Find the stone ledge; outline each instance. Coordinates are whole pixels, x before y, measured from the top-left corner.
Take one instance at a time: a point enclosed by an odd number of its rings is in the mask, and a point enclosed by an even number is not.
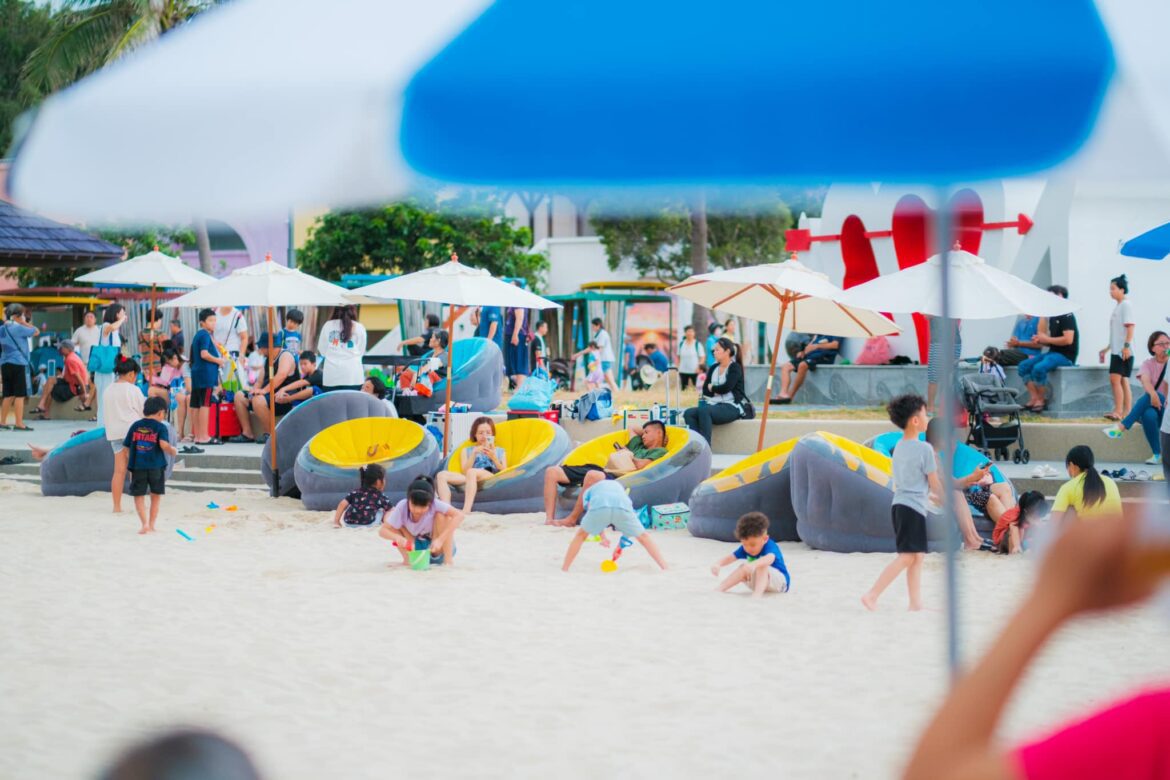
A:
[[[914,392],[925,395],[927,391],[927,367],[922,365],[882,366],[829,365],[810,372],[794,400],[796,404],[863,407],[883,406],[894,396]],[[1107,366],[1075,366],[1053,370],[1049,375],[1051,390],[1049,416],[1060,418],[1088,417],[1101,414],[1113,407]],[[762,406],[768,371],[768,366],[750,365],[745,370],[745,385],[747,393],[759,410]],[[1023,390],[1023,386],[1015,367],[1005,369],[1007,386]],[[976,367],[965,365],[960,368],[960,373],[975,373]],[[773,394],[778,393],[779,367],[773,385]]]

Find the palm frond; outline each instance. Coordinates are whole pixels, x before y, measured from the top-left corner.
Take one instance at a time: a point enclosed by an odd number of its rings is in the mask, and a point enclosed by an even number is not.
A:
[[[60,12],[55,16],[53,27],[45,41],[33,51],[24,67],[24,78],[44,92],[54,91],[95,70],[106,62],[106,54],[117,39],[126,22],[120,3],[97,4],[86,0],[76,1],[87,6],[81,10]]]

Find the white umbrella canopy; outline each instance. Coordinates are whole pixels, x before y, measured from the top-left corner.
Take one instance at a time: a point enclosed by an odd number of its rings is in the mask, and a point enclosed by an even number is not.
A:
[[[794,258],[781,263],[760,265],[695,275],[671,287],[670,291],[701,305],[777,325],[760,424],[757,449],[762,449],[771,399],[773,379],[782,331],[785,327],[803,332],[840,336],[874,336],[900,333],[900,327],[878,313],[840,304],[844,291],[829,281],[826,275],[813,271]]]
[[[379,300],[420,300],[459,306],[493,306],[534,309],[561,308],[559,304],[492,276],[488,271],[461,263],[454,257],[447,263],[362,287],[352,291],[357,295]]]
[[[165,288],[197,288],[215,282],[216,278],[189,266],[178,258],[164,254],[155,247],[153,251],[77,277],[75,281],[96,284],[139,286],[153,286]]]
[[[453,253],[450,262],[359,288],[354,293],[367,298],[379,300],[412,300],[442,303],[457,307],[476,306],[493,306],[534,309],[561,308],[559,304],[496,278],[485,270],[460,263]],[[456,312],[448,318],[448,338],[446,368],[446,407],[450,408],[452,384],[452,354],[454,337],[453,328]],[[443,448],[445,458],[449,448],[450,417],[444,414]]]
[[[1069,313],[1077,308],[1066,299],[1042,289],[987,263],[981,257],[957,248],[950,252],[949,316],[955,319],[981,320],[1024,314],[1045,317]],[[852,306],[879,308],[883,311],[902,313],[919,313],[937,316],[943,315],[943,297],[940,270],[942,255],[935,255],[918,265],[874,279],[845,291],[842,300]]]
[[[828,280],[827,276],[811,269],[796,260],[790,260],[782,263],[759,265],[695,275],[668,289],[673,293],[706,307],[807,333],[817,333],[847,337],[863,337],[898,334],[901,328],[887,318],[871,310],[847,306],[839,302],[845,292]]]
[[[267,260],[235,271],[229,275],[184,295],[161,304],[163,308],[238,306],[270,307],[303,305],[338,306],[361,302],[363,297],[351,293],[339,286],[319,279],[296,269],[290,268]]]
[[[359,302],[361,296],[354,296],[340,286],[323,281],[303,272],[272,262],[269,254],[263,262],[239,269],[222,279],[162,304],[163,308],[181,308],[185,307],[214,308],[220,306],[253,306],[267,308],[267,327],[270,334],[275,334],[274,308],[280,306],[308,305],[317,306],[341,306]],[[277,465],[277,444],[274,414],[269,414],[269,435],[271,439],[271,463],[274,474],[272,493],[274,497],[280,480]],[[270,360],[268,375],[268,395],[269,409],[275,409],[274,392],[272,385],[273,367]]]

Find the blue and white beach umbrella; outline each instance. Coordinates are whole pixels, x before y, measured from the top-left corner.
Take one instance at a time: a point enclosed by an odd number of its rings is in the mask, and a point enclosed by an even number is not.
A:
[[[503,186],[627,188],[877,180],[949,182],[1032,172],[1059,164],[1089,137],[1115,71],[1111,43],[1091,0],[986,0],[974,6],[925,0],[792,2],[755,0],[715,4],[690,0],[564,2],[459,0],[237,0],[212,11],[45,102],[18,150],[11,188],[20,203],[57,214],[88,219],[175,220],[197,215],[263,216],[295,207],[357,205],[394,199],[424,179]]]

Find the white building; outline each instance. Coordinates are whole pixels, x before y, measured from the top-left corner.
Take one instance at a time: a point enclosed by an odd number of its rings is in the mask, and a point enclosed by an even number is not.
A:
[[[1148,356],[1144,342],[1153,329],[1167,330],[1170,311],[1170,263],[1123,257],[1117,252],[1120,242],[1170,219],[1170,185],[1085,186],[1069,180],[996,180],[953,189],[969,210],[964,233],[964,249],[974,240],[978,254],[991,264],[1041,286],[1060,283],[1069,289],[1081,331],[1080,364],[1096,364],[1096,352],[1107,344],[1108,319],[1114,304],[1108,294],[1109,279],[1124,273],[1130,282],[1130,298],[1136,310],[1135,353],[1139,362]],[[922,249],[915,246],[924,220],[913,216],[914,206],[937,209],[939,192],[934,187],[876,184],[871,186],[833,185],[826,196],[821,218],[808,223],[815,242],[801,260],[829,275],[836,284],[843,284],[846,275],[864,274],[869,250],[879,274],[891,273]],[[975,356],[987,345],[1001,346],[1011,332],[1012,320],[967,321],[962,326],[963,356]],[[914,325],[909,316],[898,316],[905,333],[893,340],[894,352],[918,359]],[[996,227],[993,223],[1016,223],[1021,214],[1034,224],[1022,235],[1018,226]],[[935,244],[929,243],[925,254],[936,254]],[[854,353],[861,347],[860,341],[849,348]]]

